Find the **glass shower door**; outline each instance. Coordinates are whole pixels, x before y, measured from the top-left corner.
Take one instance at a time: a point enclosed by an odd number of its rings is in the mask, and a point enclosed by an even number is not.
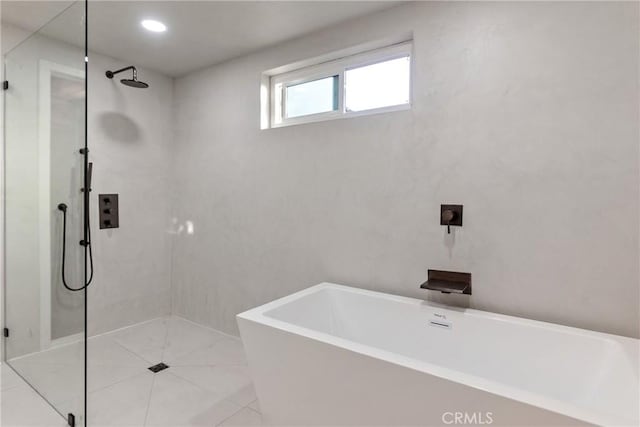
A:
[[[5,77],[8,82],[5,97],[5,324],[9,336],[5,338],[5,356],[7,363],[64,417],[77,425],[84,425],[85,397],[86,297],[83,285],[87,279],[85,233],[84,185],[86,172],[84,151],[86,103],[85,82],[85,2],[81,1],[71,5],[42,28],[5,55]],[[63,282],[63,241],[65,241],[64,278],[68,287],[81,290],[71,292]]]

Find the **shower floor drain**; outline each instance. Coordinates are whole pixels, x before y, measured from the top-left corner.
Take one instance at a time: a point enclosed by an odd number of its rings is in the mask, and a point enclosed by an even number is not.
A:
[[[148,368],[148,369],[154,373],[157,373],[170,367],[164,363],[161,362]]]

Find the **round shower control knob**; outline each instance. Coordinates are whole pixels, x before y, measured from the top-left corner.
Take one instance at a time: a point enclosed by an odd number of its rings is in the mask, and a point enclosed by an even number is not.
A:
[[[451,210],[448,209],[443,211],[442,216],[443,221],[448,223],[452,221],[454,219],[455,215],[455,213]]]

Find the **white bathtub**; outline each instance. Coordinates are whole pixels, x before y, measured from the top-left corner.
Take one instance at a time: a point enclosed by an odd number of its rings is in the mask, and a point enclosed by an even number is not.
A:
[[[444,425],[476,424],[543,426],[597,424],[639,426],[639,340],[474,310],[440,306],[413,299],[324,283],[237,315],[238,321],[265,422],[274,425]]]

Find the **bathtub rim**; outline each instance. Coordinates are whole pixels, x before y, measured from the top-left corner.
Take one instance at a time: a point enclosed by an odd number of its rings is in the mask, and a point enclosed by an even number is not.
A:
[[[593,338],[597,338],[619,344],[623,347],[640,346],[640,340],[632,338],[541,321],[506,315],[468,308],[455,307],[424,300],[327,282],[323,282],[285,296],[262,305],[237,314],[238,321],[248,321],[271,327],[286,333],[300,336],[351,351],[369,357],[378,359],[429,375],[462,384],[469,387],[586,422],[601,425],[635,425],[636,420],[621,416],[591,410],[569,403],[481,377],[448,368],[435,364],[322,332],[271,317],[265,313],[325,289],[331,289],[379,298],[412,305],[451,311],[519,325],[563,332]]]

